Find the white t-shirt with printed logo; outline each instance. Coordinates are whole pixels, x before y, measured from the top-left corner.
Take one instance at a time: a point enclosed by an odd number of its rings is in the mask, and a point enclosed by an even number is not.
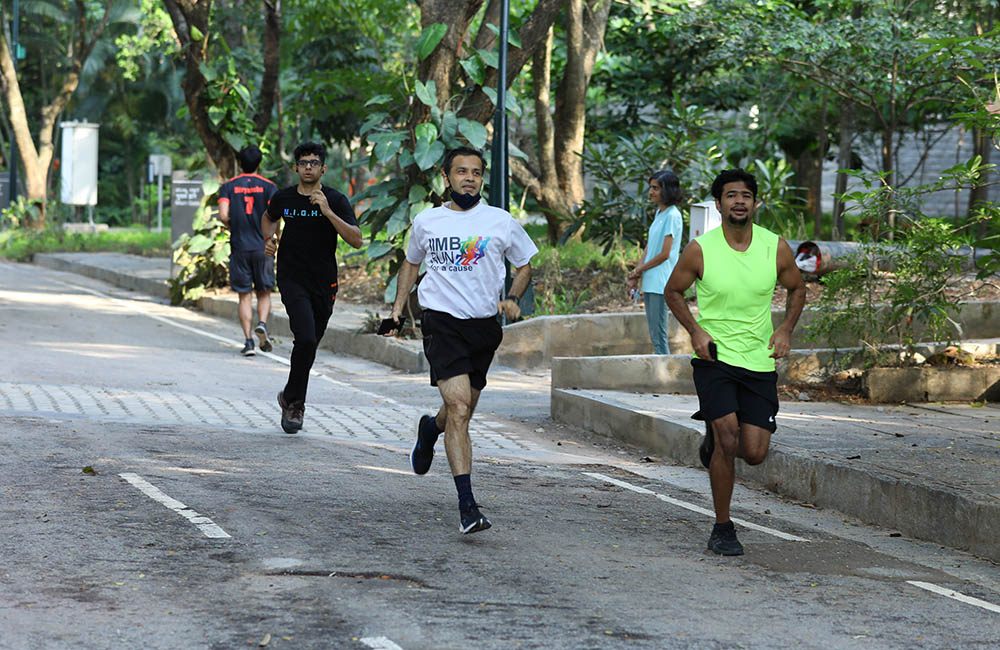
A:
[[[424,210],[414,218],[406,258],[412,264],[426,263],[426,275],[419,284],[418,299],[422,308],[445,312],[459,319],[486,318],[497,314],[497,305],[504,287],[505,271],[503,260],[507,258],[514,267],[522,267],[539,251],[521,225],[506,211],[481,202],[470,210],[461,212],[442,206]]]

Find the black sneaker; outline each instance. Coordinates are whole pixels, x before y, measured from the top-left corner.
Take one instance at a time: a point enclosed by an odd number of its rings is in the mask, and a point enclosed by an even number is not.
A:
[[[304,401],[300,401],[288,404],[283,395],[283,390],[277,394],[277,400],[282,410],[281,426],[284,431],[289,434],[297,433],[303,427],[304,411]]]
[[[418,475],[423,475],[427,473],[431,466],[434,454],[434,446],[439,434],[434,432],[434,415],[422,415],[418,423],[416,440],[410,454],[410,461],[413,472]]]
[[[708,549],[717,554],[725,556],[736,556],[744,554],[744,550],[742,545],[737,538],[733,522],[729,521],[722,524],[715,524],[708,542]]]
[[[463,534],[470,534],[486,530],[491,527],[490,521],[480,512],[477,504],[473,504],[469,509],[460,509],[461,519],[460,532]]]
[[[706,432],[705,437],[700,446],[699,451],[699,455],[701,462],[706,468],[710,468],[711,459],[714,452],[715,443],[714,438],[710,425],[707,421],[705,424]]]
[[[244,345],[240,353],[244,356],[254,356],[255,354],[254,344],[252,339],[246,339],[245,345]]]
[[[253,332],[257,335],[259,342],[259,346],[262,352],[270,352],[273,348],[268,336],[265,322],[258,322]]]

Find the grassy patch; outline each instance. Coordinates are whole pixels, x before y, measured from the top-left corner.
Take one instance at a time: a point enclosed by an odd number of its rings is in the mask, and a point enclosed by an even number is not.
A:
[[[35,253],[74,252],[116,252],[148,256],[169,256],[170,246],[170,233],[166,231],[158,233],[142,229],[113,231],[94,234],[68,234],[60,229],[54,228],[40,231],[17,229],[0,232],[0,258],[21,261],[29,261]]]

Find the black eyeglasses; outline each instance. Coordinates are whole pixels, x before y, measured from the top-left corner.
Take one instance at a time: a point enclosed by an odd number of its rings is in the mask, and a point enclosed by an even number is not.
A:
[[[323,162],[317,159],[307,159],[303,160],[299,160],[295,163],[298,165],[306,168],[317,167],[322,166]]]

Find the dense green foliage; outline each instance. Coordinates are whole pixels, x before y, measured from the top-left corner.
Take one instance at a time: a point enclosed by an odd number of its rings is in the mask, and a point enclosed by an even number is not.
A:
[[[0,231],[0,258],[26,262],[36,253],[82,252],[115,252],[148,256],[165,256],[169,250],[169,232],[158,233],[142,229],[107,231],[94,234],[72,234],[64,232],[60,226],[43,230],[21,229]]]

